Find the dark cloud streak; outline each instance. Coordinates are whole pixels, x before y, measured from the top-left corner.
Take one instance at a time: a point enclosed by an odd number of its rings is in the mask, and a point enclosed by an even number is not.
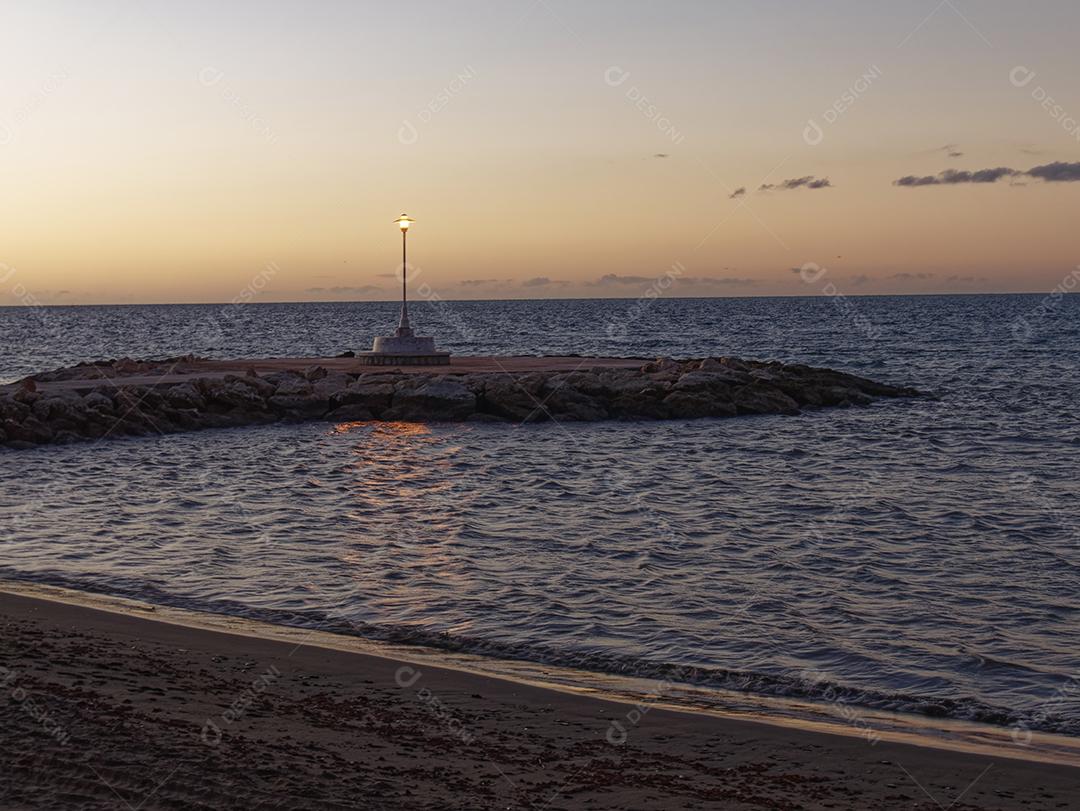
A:
[[[778,184],[762,184],[757,191],[770,191],[775,190],[780,191],[801,188],[815,189],[828,188],[832,187],[831,183],[828,178],[816,178],[813,176],[803,176],[805,177],[787,179]]]
[[[1080,182],[1080,162],[1066,163],[1061,161],[1034,167],[1025,171],[1004,167],[991,168],[971,171],[947,169],[936,175],[919,176],[909,175],[893,181],[893,185],[903,187],[913,187],[939,185],[977,184],[994,183],[1004,178],[1032,177],[1047,182]]]

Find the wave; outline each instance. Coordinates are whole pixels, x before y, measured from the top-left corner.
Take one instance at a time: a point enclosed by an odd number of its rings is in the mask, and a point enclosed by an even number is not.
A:
[[[351,636],[376,641],[573,669],[645,680],[668,685],[680,685],[765,697],[790,699],[985,724],[1002,727],[1080,737],[1080,718],[1062,717],[1043,708],[1020,710],[998,706],[971,697],[959,699],[856,687],[822,679],[812,673],[778,674],[648,660],[614,653],[589,652],[540,644],[503,642],[428,630],[410,625],[360,622],[334,611],[290,610],[254,607],[231,600],[202,600],[177,595],[133,579],[116,578],[106,583],[90,577],[75,577],[55,572],[24,572],[0,565],[0,577],[9,580],[36,583],[127,598],[160,605]],[[972,656],[983,666],[1012,666],[986,657]]]

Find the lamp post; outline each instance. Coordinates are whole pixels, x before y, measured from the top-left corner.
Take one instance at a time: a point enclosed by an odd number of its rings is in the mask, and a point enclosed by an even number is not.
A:
[[[402,233],[402,304],[399,325],[394,336],[375,336],[372,351],[358,353],[356,357],[362,365],[395,366],[438,365],[450,365],[450,353],[436,349],[434,336],[416,336],[410,324],[407,307],[407,231],[414,220],[404,213],[395,222]]]
[[[403,212],[395,222],[400,227],[402,238],[402,305],[400,319],[396,334],[400,337],[409,337],[413,334],[410,326],[407,308],[407,232],[410,225],[416,221]]]

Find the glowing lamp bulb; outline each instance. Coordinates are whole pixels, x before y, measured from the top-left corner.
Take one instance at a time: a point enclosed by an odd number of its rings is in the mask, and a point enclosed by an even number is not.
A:
[[[416,222],[414,220],[403,213],[396,221],[399,227],[403,232],[407,231],[411,223]]]

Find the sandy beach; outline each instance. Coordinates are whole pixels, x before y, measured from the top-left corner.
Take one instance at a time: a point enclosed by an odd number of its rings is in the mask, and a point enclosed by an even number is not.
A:
[[[305,644],[205,630],[143,616],[0,592],[4,650],[0,675],[6,702],[0,806],[7,808],[207,808],[738,809],[1050,809],[1075,807],[1080,800],[1080,769],[911,746],[750,722],[651,708],[633,725],[633,706],[452,670]],[[624,720],[625,739],[611,743],[613,720]]]

